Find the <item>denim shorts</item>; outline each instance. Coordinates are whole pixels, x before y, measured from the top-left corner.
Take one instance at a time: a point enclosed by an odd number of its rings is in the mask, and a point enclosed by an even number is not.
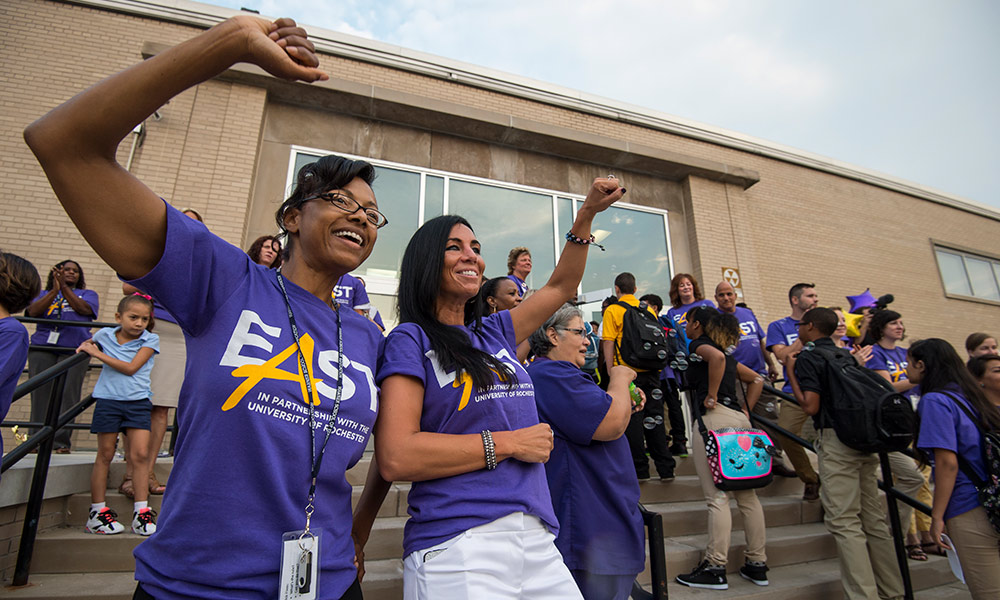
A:
[[[137,429],[150,430],[152,402],[148,399],[129,401],[121,401],[97,398],[90,433],[115,433],[122,432],[128,429]]]

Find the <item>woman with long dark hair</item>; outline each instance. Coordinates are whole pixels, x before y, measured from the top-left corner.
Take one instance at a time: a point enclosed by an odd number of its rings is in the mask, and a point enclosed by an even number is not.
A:
[[[960,560],[969,590],[975,600],[1000,599],[1000,534],[993,528],[981,504],[974,484],[959,465],[959,456],[981,478],[986,477],[980,429],[1000,432],[1000,406],[990,401],[951,345],[946,340],[931,338],[916,342],[909,349],[907,371],[910,381],[920,386],[922,397],[918,406],[919,424],[917,447],[927,454],[932,465],[935,485],[931,529],[932,540],[942,547],[950,548],[941,536],[946,529]]]
[[[484,316],[483,303],[477,301],[485,266],[473,228],[463,217],[448,215],[429,220],[412,236],[402,259],[398,301],[401,324],[389,333],[376,381],[381,385],[381,409],[375,432],[377,466],[384,480],[414,481],[408,499],[410,516],[404,532],[404,598],[580,598],[579,593],[553,542],[558,529],[542,465],[548,458],[554,442],[551,426],[539,422],[531,380],[515,356],[515,348],[576,292],[584,271],[593,218],[625,193],[614,178],[595,180],[567,236],[566,246],[547,284],[511,310]],[[375,513],[366,510],[360,528],[363,542]]]
[[[763,378],[751,369],[737,362],[726,349],[736,345],[740,336],[739,322],[732,314],[720,312],[709,306],[695,306],[685,316],[686,332],[690,342],[691,363],[688,372],[688,380],[693,389],[691,410],[693,414],[700,414],[706,429],[736,428],[751,429],[749,415],[763,388]],[[677,576],[676,581],[688,587],[722,590],[728,589],[726,570],[732,525],[729,499],[735,499],[742,515],[747,542],[745,550],[745,564],[739,571],[740,576],[759,586],[768,586],[765,546],[766,536],[763,510],[754,489],[724,492],[715,487],[708,462],[704,440],[701,435],[693,435],[693,454],[695,466],[708,507],[708,541],[704,558],[691,573]],[[748,384],[745,393],[746,407],[740,405],[737,390],[740,381]],[[696,431],[700,426],[696,417],[691,428]]]
[[[12,316],[23,311],[40,291],[40,278],[34,265],[22,257],[6,252],[0,251],[0,422],[5,418],[12,402],[13,393],[26,362],[29,349],[29,338],[25,327]],[[0,456],[3,456],[3,442],[0,438]]]
[[[84,272],[79,263],[73,260],[62,260],[49,271],[44,290],[32,302],[25,311],[26,316],[75,322],[93,322],[99,310],[99,298],[96,292],[86,289]],[[89,327],[38,324],[30,340],[31,345],[37,348],[30,350],[28,355],[29,377],[34,376],[75,354],[75,348],[91,337]],[[64,388],[59,409],[61,414],[79,402],[84,378],[88,367],[85,361],[66,371]],[[31,391],[31,421],[36,422],[45,422],[53,382]],[[56,433],[53,439],[53,448],[56,453],[70,453],[72,429],[64,428]],[[40,347],[51,347],[43,351]]]
[[[368,163],[329,155],[299,169],[293,191],[276,213],[277,226],[288,235],[287,260],[279,271],[256,265],[243,251],[214,235],[201,223],[178,212],[115,161],[117,144],[139,123],[182,91],[211,79],[240,62],[250,62],[281,78],[310,82],[326,78],[304,30],[287,18],[272,22],[241,14],[93,86],[30,125],[24,136],[44,169],[56,194],[84,238],[120,277],[156,298],[173,315],[187,339],[187,366],[180,398],[180,429],[174,464],[156,533],[136,549],[136,598],[277,598],[296,581],[296,563],[312,570],[297,573],[320,587],[324,598],[361,598],[351,536],[351,487],[344,475],[363,453],[378,404],[373,377],[383,337],[364,318],[349,310],[338,310],[331,295],[339,277],[357,268],[371,254],[384,219],[371,189],[375,169]]]

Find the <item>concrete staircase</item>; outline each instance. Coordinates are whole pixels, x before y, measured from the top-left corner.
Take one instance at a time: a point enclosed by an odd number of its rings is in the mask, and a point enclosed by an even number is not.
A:
[[[741,579],[735,572],[743,563],[744,538],[741,518],[734,505],[734,528],[729,555],[730,590],[723,592],[690,589],[670,582],[668,595],[672,600],[694,598],[790,600],[803,598],[836,600],[843,598],[834,542],[823,526],[820,504],[801,501],[802,485],[797,480],[780,478],[760,492],[768,530],[767,551],[771,586],[761,588]],[[127,533],[104,538],[84,533],[83,526],[89,506],[89,493],[83,490],[66,497],[65,524],[42,531],[37,538],[29,587],[1,589],[0,597],[32,599],[100,598],[128,600],[134,591],[132,551],[144,538]],[[692,569],[700,561],[706,540],[707,514],[691,459],[679,459],[676,479],[670,482],[648,481],[641,484],[641,500],[647,508],[663,514],[668,578]],[[363,586],[367,600],[386,600],[402,598],[402,570],[400,558],[409,484],[394,484],[381,509],[366,549],[366,575]],[[943,557],[932,557],[927,563],[909,562],[917,599],[964,600],[971,598],[964,586],[955,581]],[[368,455],[346,476],[354,488],[355,501],[359,498],[370,460]],[[108,505],[122,515],[131,515],[131,501],[109,488]],[[159,480],[167,481],[172,464],[169,458],[156,464]],[[125,465],[113,464],[108,486],[117,488]],[[649,570],[640,575],[639,582],[649,589]],[[159,509],[161,497],[151,496],[151,507]]]

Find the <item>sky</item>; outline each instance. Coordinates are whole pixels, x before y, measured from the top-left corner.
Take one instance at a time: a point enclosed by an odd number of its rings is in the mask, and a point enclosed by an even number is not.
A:
[[[1000,209],[996,172],[1000,156],[1000,3],[992,0],[845,0],[823,3],[806,0],[526,0],[419,0],[317,2],[313,0],[212,0],[212,4],[234,8],[248,7],[270,16],[291,16],[301,24],[365,37],[598,95],[825,156]]]

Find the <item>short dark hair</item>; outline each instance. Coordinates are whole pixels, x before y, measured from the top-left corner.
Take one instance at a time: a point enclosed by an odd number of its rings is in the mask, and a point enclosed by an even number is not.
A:
[[[366,161],[349,159],[335,155],[327,155],[314,162],[304,165],[297,173],[295,186],[291,194],[278,208],[275,215],[276,222],[282,234],[287,233],[284,222],[284,217],[288,210],[302,206],[306,200],[316,194],[344,187],[356,178],[360,178],[370,186],[375,180],[375,168]]]
[[[995,361],[1000,361],[1000,355],[991,354],[987,354],[978,357],[972,358],[968,361],[967,366],[972,376],[978,379],[982,378],[986,371],[990,362]]]
[[[634,294],[636,290],[636,280],[633,274],[628,272],[623,272],[616,276],[614,282],[614,286],[618,288],[621,293],[626,294]]]
[[[23,312],[40,291],[41,285],[40,276],[32,263],[21,257],[13,254],[0,251],[0,303],[9,313],[13,314]]]
[[[839,320],[836,314],[832,309],[824,307],[816,307],[809,310],[802,316],[801,323],[806,324],[812,323],[822,335],[827,336],[833,335],[837,327]]]
[[[86,289],[86,287],[83,269],[79,262],[71,259],[66,259],[53,266],[60,269],[66,264],[73,263],[78,267],[79,273],[79,277],[73,289]],[[53,289],[54,281],[54,277],[52,272],[50,269],[46,282],[45,290],[48,291]]]
[[[901,314],[895,311],[888,309],[885,309],[875,312],[871,319],[869,326],[869,333],[876,342],[882,339],[885,327],[890,323],[901,318]]]
[[[654,306],[658,309],[663,309],[663,301],[661,297],[655,294],[647,294],[638,299],[641,302],[645,302],[647,305]]]
[[[474,348],[466,329],[441,324],[435,312],[435,306],[440,290],[441,274],[443,269],[445,248],[452,228],[460,224],[473,229],[467,220],[458,215],[443,215],[427,221],[411,237],[402,257],[397,301],[400,323],[412,322],[420,327],[429,340],[440,367],[448,371],[460,371],[469,374],[477,391],[484,391],[493,384],[493,372],[497,373],[501,381],[512,387],[516,382],[516,375],[505,363],[487,352]],[[480,292],[466,304],[465,324],[476,333],[487,308]]]
[[[703,293],[696,277],[688,273],[678,273],[671,279],[671,283],[669,291],[669,296],[673,309],[682,306],[679,293],[679,285],[685,279],[691,282],[693,289],[695,301],[704,299]]]
[[[814,288],[816,287],[814,283],[804,283],[800,282],[795,284],[789,289],[788,296],[789,301],[791,304],[792,299],[801,297],[803,291],[807,288]]]

